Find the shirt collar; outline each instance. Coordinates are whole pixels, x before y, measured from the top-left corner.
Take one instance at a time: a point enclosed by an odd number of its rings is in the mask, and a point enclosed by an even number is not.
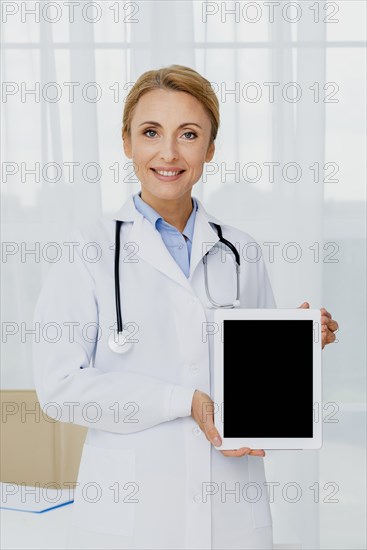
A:
[[[194,197],[192,197],[193,205],[194,205],[192,211],[182,232],[184,236],[192,242],[194,229],[196,213],[198,206],[196,201]]]
[[[162,219],[162,218],[158,212],[157,212],[148,204],[141,198],[140,193],[136,193],[133,197],[134,203],[137,210],[154,226],[156,226],[156,223],[158,219]]]
[[[154,227],[157,227],[158,220],[160,220],[169,226],[172,227],[172,226],[163,220],[162,216],[157,212],[140,197],[140,191],[133,196],[135,207]],[[192,241],[195,222],[195,217],[198,206],[196,199],[192,197],[193,204],[194,206],[183,231],[183,235]]]

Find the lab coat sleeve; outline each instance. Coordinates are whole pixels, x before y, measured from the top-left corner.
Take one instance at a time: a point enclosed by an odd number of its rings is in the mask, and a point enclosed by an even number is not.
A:
[[[191,404],[195,389],[171,383],[161,379],[132,372],[105,372],[90,366],[98,337],[98,310],[94,279],[91,271],[77,249],[73,261],[61,261],[51,267],[38,298],[34,312],[34,323],[39,323],[40,339],[33,343],[33,370],[35,387],[42,410],[50,417],[63,422],[69,422],[84,426],[123,434],[140,431],[154,426],[160,423],[191,415]]]

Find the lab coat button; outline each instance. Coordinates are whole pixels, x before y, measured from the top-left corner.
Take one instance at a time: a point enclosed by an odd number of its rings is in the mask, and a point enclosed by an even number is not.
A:
[[[194,435],[198,436],[201,435],[202,431],[197,425],[196,427],[194,427],[192,431]]]
[[[195,494],[193,498],[194,502],[198,503],[202,502],[202,496],[199,494]]]

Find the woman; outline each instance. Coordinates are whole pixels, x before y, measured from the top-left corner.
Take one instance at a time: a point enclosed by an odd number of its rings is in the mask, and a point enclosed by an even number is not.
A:
[[[133,160],[135,172],[141,184],[141,192],[130,197],[113,218],[79,228],[74,240],[78,243],[73,261],[56,264],[47,280],[37,304],[35,318],[42,324],[55,320],[61,327],[73,325],[73,334],[64,330],[57,342],[42,341],[34,348],[34,370],[37,392],[43,409],[51,401],[58,404],[59,419],[89,427],[80,466],[73,515],[74,531],[71,547],[100,548],[196,548],[272,548],[272,523],[264,480],[263,451],[248,449],[221,452],[214,448],[222,443],[206,408],[213,390],[212,339],[202,338],[203,326],[213,318],[205,291],[203,257],[206,251],[218,245],[219,237],[214,225],[221,222],[205,211],[200,202],[191,196],[192,187],[200,178],[204,164],[213,158],[219,122],[218,101],[207,80],[189,67],[174,65],[144,73],[133,86],[126,100],[123,119],[123,143],[126,156]],[[255,263],[247,263],[241,273],[240,308],[276,308],[263,259]],[[235,300],[236,276],[233,260],[225,247],[227,254],[210,254],[208,260],[211,295],[221,304]],[[120,277],[122,319],[134,343],[125,354],[114,353],[107,343],[116,326],[114,283],[114,251],[116,220],[121,221]],[[264,490],[257,503],[232,494],[236,483],[242,488],[249,482],[257,482]],[[248,234],[221,223],[224,238],[243,247],[253,240]],[[323,309],[323,345],[333,341],[337,325]],[[89,262],[83,253],[89,243],[98,243],[99,261]],[[225,487],[226,493],[209,495],[208,487]]]

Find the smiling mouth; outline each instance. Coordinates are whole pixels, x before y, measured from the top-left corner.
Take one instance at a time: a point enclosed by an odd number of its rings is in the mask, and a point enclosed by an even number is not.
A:
[[[153,168],[150,169],[159,175],[168,177],[172,177],[180,174],[184,172],[186,170],[176,171],[158,171]]]

